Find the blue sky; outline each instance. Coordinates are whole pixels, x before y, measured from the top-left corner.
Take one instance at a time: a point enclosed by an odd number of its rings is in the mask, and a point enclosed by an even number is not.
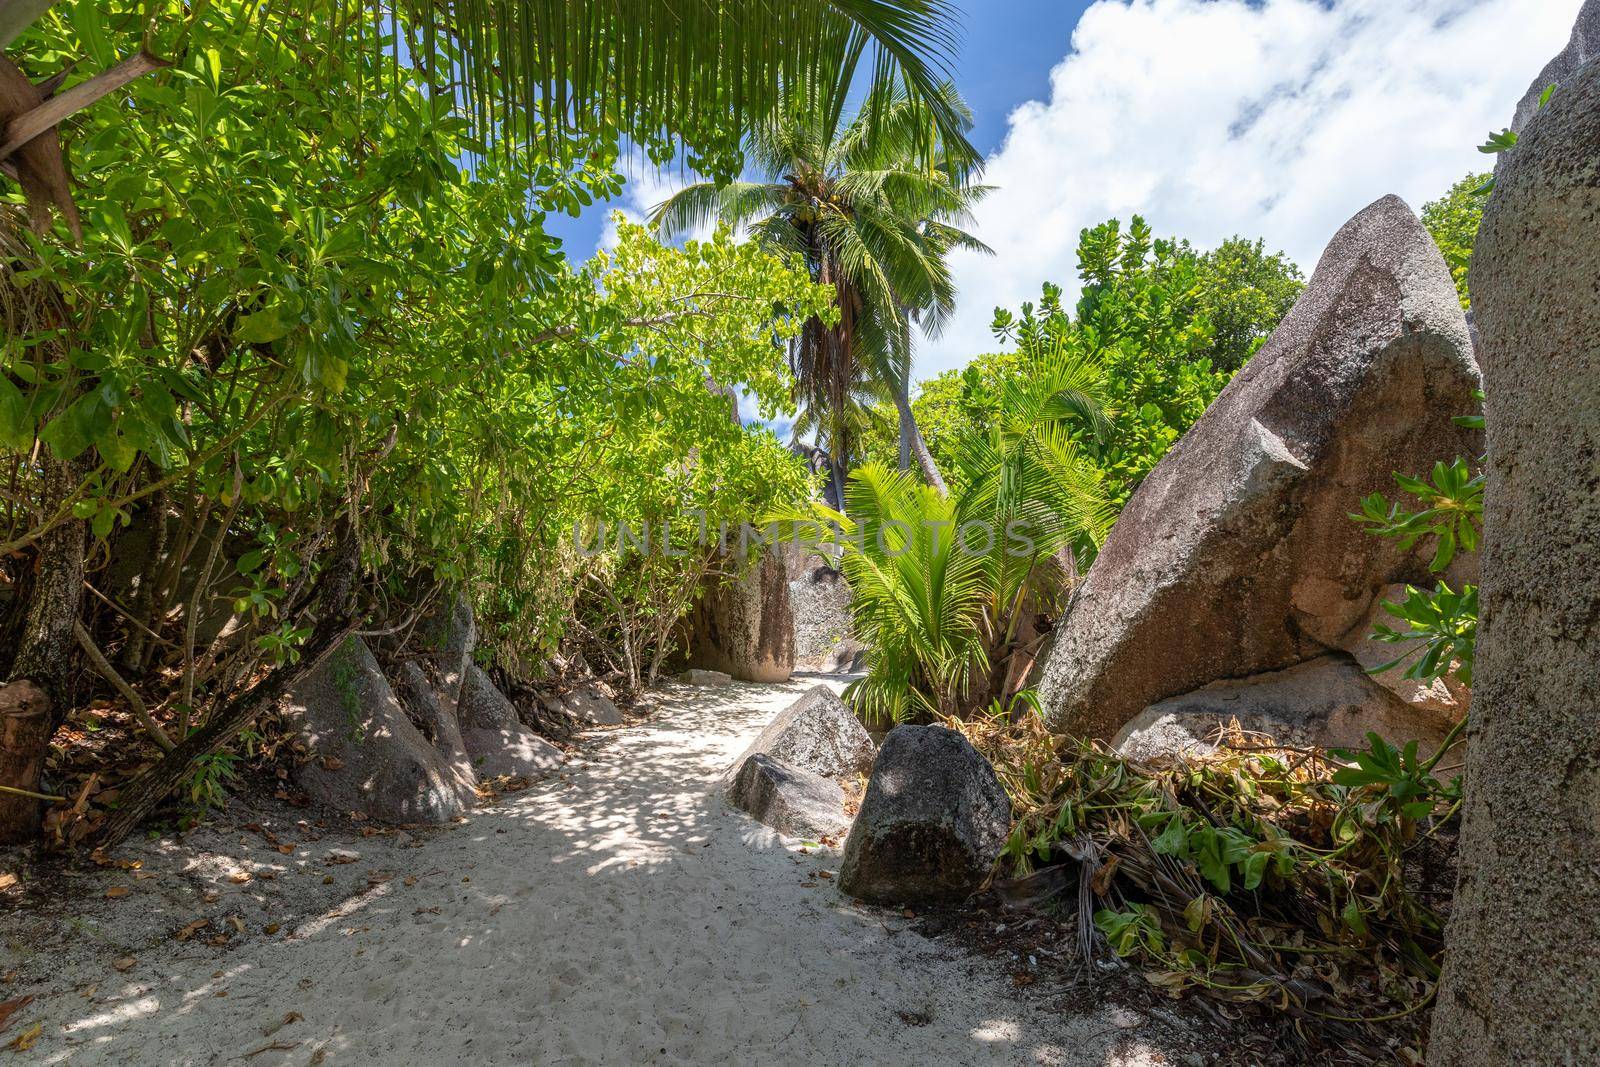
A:
[[[1050,69],[1067,53],[1072,30],[1089,0],[963,0],[965,38],[956,69],[956,81],[975,113],[974,144],[986,154],[997,149],[1006,134],[1006,116],[1019,103],[1043,95],[1048,89]],[[547,229],[564,239],[569,256],[580,260],[592,253],[600,240],[609,212],[617,205],[601,204],[588,209],[578,220],[562,216],[548,220]]]
[[[1160,236],[1184,237],[1206,248],[1235,235],[1260,238],[1310,273],[1329,238],[1345,220],[1384,194],[1397,193],[1416,209],[1489,161],[1475,150],[1487,134],[1508,124],[1516,102],[1548,59],[1566,43],[1581,0],[965,0],[966,28],[955,79],[976,112],[975,142],[988,158],[984,180],[997,188],[978,208],[974,232],[996,251],[992,258],[959,252],[951,262],[961,292],[957,312],[940,336],[919,341],[917,377],[960,366],[996,346],[988,329],[994,308],[1036,299],[1042,282],[1057,282],[1076,299],[1076,239],[1083,228],[1139,212]],[[681,175],[641,173],[614,205],[592,209],[579,220],[550,220],[576,260],[595,250],[612,206],[638,216],[682,183]]]

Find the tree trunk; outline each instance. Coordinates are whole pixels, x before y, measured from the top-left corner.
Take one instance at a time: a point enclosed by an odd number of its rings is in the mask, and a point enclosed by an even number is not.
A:
[[[81,605],[86,537],[85,523],[70,519],[38,539],[34,582],[18,650],[10,669],[10,679],[0,690],[0,785],[37,793],[50,738],[70,709],[70,684],[77,664],[77,646],[73,630]],[[12,793],[0,793],[0,843],[30,840],[39,830],[40,809],[37,800]],[[46,452],[43,462],[40,519],[55,513],[76,489],[75,466],[50,459]]]
[[[845,498],[845,489],[848,471],[844,461],[830,453],[827,457],[829,472],[829,483],[824,488],[824,492],[831,506],[842,514],[846,513]]]
[[[43,689],[30,680],[23,679],[0,687],[0,783],[14,789],[37,791],[51,732],[50,719],[51,703]],[[17,793],[0,792],[0,845],[25,843],[38,835],[41,811],[39,799]]]
[[[1429,1062],[1436,1065],[1600,1063],[1600,727],[1600,330],[1600,242],[1595,239],[1600,210],[1600,62],[1591,62],[1562,84],[1502,161],[1478,239],[1471,282],[1484,366],[1488,452],[1482,610],[1467,763],[1459,880],[1446,940],[1447,956],[1432,1024]]]
[[[40,684],[54,705],[53,720],[57,725],[66,715],[69,682],[74,672],[76,644],[72,629],[81,605],[87,530],[83,521],[74,519],[62,523],[38,539],[34,584],[18,650],[10,669],[11,680],[28,678]],[[44,458],[40,518],[55,514],[71,497],[77,485],[77,471],[73,465]]]
[[[915,456],[925,479],[942,497],[948,497],[948,489],[926,444],[916,423],[908,394],[908,386],[901,384],[895,388],[895,400],[899,415],[901,444],[903,457],[908,448]],[[902,459],[902,469],[906,465]]]

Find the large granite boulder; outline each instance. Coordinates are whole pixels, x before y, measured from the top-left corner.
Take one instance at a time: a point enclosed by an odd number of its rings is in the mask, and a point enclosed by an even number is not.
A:
[[[775,548],[764,551],[759,560],[737,573],[709,581],[694,609],[690,626],[689,667],[725,672],[735,679],[754,682],[787,682],[794,669],[794,627],[787,576],[781,555]],[[739,567],[742,561],[729,557],[728,566]]]
[[[727,792],[730,803],[754,816],[757,820],[788,836],[812,839],[841,835],[849,829],[850,821],[844,812],[844,792],[838,782],[791,765],[764,753],[755,753],[742,763]]]
[[[1057,629],[1040,693],[1053,729],[1107,739],[1148,705],[1216,681],[1284,669],[1347,644],[1386,586],[1430,579],[1420,549],[1402,550],[1394,539],[1366,535],[1348,516],[1370,492],[1394,493],[1393,471],[1428,471],[1436,461],[1481,454],[1481,438],[1452,420],[1476,409],[1480,380],[1452,278],[1433,240],[1402,200],[1388,196],[1362,211],[1335,235],[1301,298],[1268,342],[1144,481],[1126,506]]]
[[[1470,285],[1483,340],[1488,446],[1482,598],[1466,771],[1459,877],[1446,938],[1448,949],[1431,1026],[1429,1063],[1439,1067],[1600,1062],[1600,700],[1600,244],[1600,59],[1569,76],[1501,161],[1476,245]],[[1583,9],[1591,27],[1597,15],[1593,2]]]
[[[474,800],[471,788],[410,721],[373,654],[360,638],[351,637],[315,670],[299,681],[285,696],[281,706],[285,719],[294,726],[312,758],[296,770],[297,781],[319,802],[342,811],[359,811],[376,820],[389,823],[444,823],[461,814]]]
[[[841,891],[862,899],[888,903],[914,901],[954,901],[963,899],[982,884],[1000,853],[1010,829],[1010,802],[992,767],[961,734],[940,726],[900,726],[889,733],[878,755],[866,793],[846,843],[839,878]]]
[[[1189,694],[1164,700],[1147,708],[1122,728],[1111,743],[1121,755],[1147,762],[1214,752],[1219,730],[1235,723],[1246,733],[1266,735],[1285,746],[1365,748],[1370,730],[1398,746],[1415,739],[1426,754],[1436,749],[1449,729],[1449,721],[1441,715],[1425,715],[1370,678],[1351,657],[1334,653],[1289,668],[1244,679],[1215,682]]]
[[[475,770],[483,778],[507,776],[533,778],[558,768],[565,761],[561,751],[522,723],[515,708],[479,667],[470,664],[466,670],[458,711],[462,741]]]
[[[1586,0],[1578,15],[1567,46],[1542,69],[1516,107],[1511,128],[1520,135],[1539,110],[1539,102],[1545,91],[1553,84],[1559,90],[1561,84],[1569,79],[1591,60],[1600,56],[1600,0]]]
[[[871,771],[876,751],[870,735],[855,715],[829,686],[818,684],[773,718],[735,762],[728,776],[737,777],[746,761],[757,754],[766,754],[796,768],[828,778],[842,779]]]

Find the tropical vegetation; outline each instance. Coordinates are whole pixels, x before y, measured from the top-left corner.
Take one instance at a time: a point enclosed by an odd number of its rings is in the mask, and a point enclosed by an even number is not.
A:
[[[9,322],[0,369],[0,433],[9,470],[0,508],[2,670],[41,688],[49,713],[0,756],[0,833],[28,836],[50,735],[93,690],[114,691],[138,713],[126,755],[173,750],[161,770],[194,768],[234,741],[250,714],[356,625],[405,628],[451,587],[476,599],[490,662],[532,673],[565,642],[643,685],[658,670],[689,592],[714,563],[703,552],[663,559],[576,551],[572,533],[701,510],[712,522],[749,519],[810,492],[807,471],[768,431],[739,425],[727,389],[773,415],[791,392],[782,347],[805,326],[836,322],[833,297],[791,256],[719,234],[677,248],[624,225],[617,250],[572,268],[545,221],[618,193],[623,139],[722,174],[739,168],[746,134],[767,124],[778,99],[820,106],[864,82],[918,105],[945,157],[970,156],[936,70],[947,56],[950,11],[932,2],[705,8],[694,4],[556,5],[396,9],[382,19],[338,1],[269,7],[227,0],[201,5],[42,3],[9,48],[30,84],[114,65],[118,56],[155,57],[77,110],[53,110],[76,181],[69,191],[23,182],[33,228],[10,211],[0,292]],[[907,142],[866,117],[855,134],[863,144]],[[771,43],[803,31],[818,47],[802,54]]]
[[[1424,204],[1421,213],[1422,221],[1439,246],[1451,271],[1464,308],[1471,308],[1468,280],[1472,253],[1481,220],[1486,196],[1484,189],[1491,177],[1486,174],[1468,174],[1439,199]]]
[[[1257,351],[1292,305],[1302,286],[1300,271],[1281,254],[1267,254],[1262,242],[1235,238],[1205,253],[1185,241],[1154,239],[1145,220],[1136,216],[1126,229],[1116,219],[1082,231],[1078,247],[1080,296],[1074,308],[1063,306],[1063,289],[1047,282],[1037,303],[1024,304],[1018,312],[997,308],[993,327],[997,344],[1015,347],[977,358],[964,369],[948,371],[925,383],[912,407],[937,464],[955,464],[964,438],[993,428],[1006,411],[1008,383],[1025,378],[1039,365],[1038,355],[1059,346],[1076,355],[1082,364],[1102,368],[1105,423],[1095,434],[1080,437],[1085,459],[1102,470],[1113,498],[1120,503],[1210,403],[1232,375]],[[893,445],[881,431],[867,438],[866,455],[886,462]]]
[[[853,118],[815,109],[801,98],[780,111],[774,124],[752,136],[747,158],[763,180],[691,184],[654,209],[654,224],[666,235],[682,233],[716,220],[748,231],[756,242],[771,250],[798,256],[817,283],[832,287],[839,314],[835,321],[812,320],[789,347],[798,409],[796,434],[812,436],[826,451],[838,480],[857,458],[872,398],[886,395],[896,411],[902,468],[914,453],[929,484],[942,491],[945,483],[917,428],[909,400],[915,326],[935,334],[954,308],[956,294],[946,257],[952,249],[987,249],[961,227],[987,189],[973,183],[975,172],[959,141],[942,136],[931,101],[895,90],[867,96]],[[954,88],[945,83],[936,94],[938,107],[971,120]]]
[[[872,462],[850,473],[844,513],[820,505],[786,516],[839,550],[841,567],[851,586],[857,633],[868,647],[868,674],[845,692],[866,718],[894,722],[968,713],[994,702],[1009,708],[1022,692],[1046,631],[1040,620],[1054,611],[1069,580],[1092,558],[1114,515],[1101,473],[1082,457],[1076,437],[1104,431],[1101,368],[1061,345],[1028,357],[1028,374],[1006,384],[1004,417],[986,431],[965,438],[948,489],[922,484],[909,473]]]

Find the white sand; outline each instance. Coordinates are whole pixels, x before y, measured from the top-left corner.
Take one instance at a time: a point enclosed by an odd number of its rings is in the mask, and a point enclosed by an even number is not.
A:
[[[726,805],[716,790],[717,778],[758,729],[813,680],[784,686],[672,687],[651,723],[605,735],[563,773],[412,848],[390,849],[380,859],[395,876],[285,936],[252,939],[219,952],[161,937],[147,943],[134,970],[118,975],[100,955],[63,952],[50,980],[5,1037],[42,1020],[45,1028],[34,1051],[11,1061],[94,1063],[403,1064],[653,1063],[954,1064],[979,1063],[1162,1064],[1182,1062],[1153,1046],[1160,1039],[1131,1011],[1065,1016],[1034,990],[1018,992],[1000,965],[924,939],[896,912],[858,907],[810,872],[837,869],[837,851],[806,853]],[[271,885],[322,885],[321,855],[329,845],[364,849],[362,862],[335,869],[343,876],[369,863],[368,839],[319,842]],[[0,987],[0,999],[30,990]],[[303,1017],[272,1030],[291,1011]],[[899,1013],[931,1019],[909,1025]]]

